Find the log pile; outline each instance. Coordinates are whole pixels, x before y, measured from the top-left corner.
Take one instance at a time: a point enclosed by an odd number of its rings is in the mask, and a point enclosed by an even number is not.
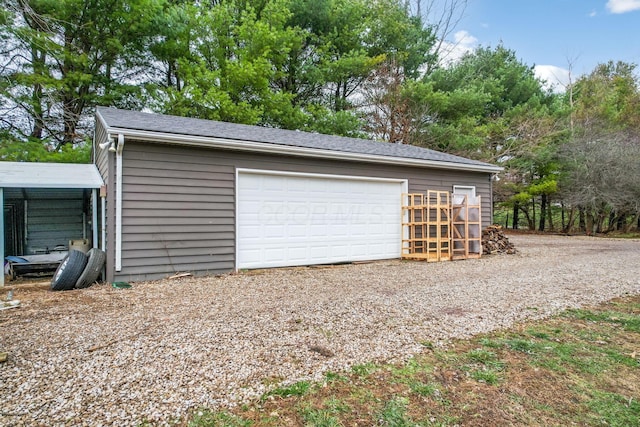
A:
[[[510,242],[508,238],[502,230],[502,226],[498,225],[492,225],[485,228],[482,233],[482,239],[483,253],[484,255],[501,253],[514,254],[517,252],[515,246]]]

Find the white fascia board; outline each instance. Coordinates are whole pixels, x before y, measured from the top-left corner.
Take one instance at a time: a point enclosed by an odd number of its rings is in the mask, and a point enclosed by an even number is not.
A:
[[[346,160],[395,165],[425,167],[441,169],[493,173],[499,173],[503,168],[491,165],[485,166],[442,161],[376,155],[310,148],[244,140],[235,140],[223,138],[173,134],[161,132],[147,131],[111,127],[106,129],[108,134],[123,134],[127,137],[149,142],[161,142],[189,146],[265,153],[289,155],[337,160]]]
[[[93,164],[72,164],[50,163],[16,162],[0,162],[0,187],[7,188],[49,188],[72,189],[83,189],[100,188],[104,183],[95,165]]]

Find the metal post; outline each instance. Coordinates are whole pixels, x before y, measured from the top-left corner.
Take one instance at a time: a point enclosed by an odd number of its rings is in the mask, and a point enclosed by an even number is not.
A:
[[[91,203],[92,215],[92,248],[98,248],[98,219],[97,204],[98,192],[95,187],[92,191],[92,199]]]
[[[5,241],[4,208],[4,188],[0,187],[0,258],[2,261],[2,266],[3,270],[0,276],[0,287],[4,287],[5,274],[4,273],[4,268],[5,250],[4,245]]]

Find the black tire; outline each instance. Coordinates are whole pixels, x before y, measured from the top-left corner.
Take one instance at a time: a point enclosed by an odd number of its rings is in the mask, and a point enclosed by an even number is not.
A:
[[[97,279],[101,272],[106,259],[106,255],[105,252],[97,248],[91,248],[87,254],[88,258],[86,266],[74,285],[78,289],[85,288],[91,286]]]
[[[71,250],[67,256],[63,260],[55,272],[51,282],[51,290],[70,290],[74,288],[76,282],[83,271],[87,263],[87,257],[83,252],[76,250]]]

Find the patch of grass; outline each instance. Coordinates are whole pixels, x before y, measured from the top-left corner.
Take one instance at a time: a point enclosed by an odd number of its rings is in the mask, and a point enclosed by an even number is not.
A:
[[[190,427],[248,427],[252,425],[251,421],[245,419],[225,411],[217,412],[211,411],[206,409],[202,409],[195,412],[191,420],[188,425]]]
[[[330,410],[324,409],[320,409],[314,408],[307,406],[301,412],[302,419],[305,426],[314,427],[343,427],[339,420],[332,414]]]
[[[440,387],[437,383],[433,382],[425,383],[421,381],[412,381],[407,384],[412,392],[424,397],[438,396],[441,395]]]
[[[415,359],[412,359],[407,362],[401,365],[393,366],[390,367],[390,370],[395,377],[402,381],[407,378],[413,378],[417,374],[428,369]]]
[[[636,239],[640,238],[640,233],[638,232],[630,232],[626,233],[622,232],[613,232],[608,234],[605,236],[610,238],[631,239]]]
[[[433,350],[435,348],[434,344],[430,341],[421,341],[420,344],[424,347],[428,349]]]
[[[589,399],[586,406],[595,413],[590,418],[596,423],[600,425],[617,426],[623,427],[630,426],[640,426],[640,401],[638,396],[630,397],[620,395],[615,392],[597,391],[586,391],[589,395]]]
[[[404,363],[382,365],[369,363],[354,366],[349,372],[328,372],[319,384],[303,381],[279,387],[255,402],[222,412],[199,411],[190,421],[190,426],[236,426],[277,427],[282,425],[325,426],[379,425],[389,426],[516,425],[579,425],[640,426],[640,332],[640,295],[617,300],[598,307],[568,311],[549,319],[520,324],[509,330],[480,335],[468,340],[454,340],[445,348],[426,347],[422,353]],[[282,383],[271,378],[270,386]]]
[[[325,401],[325,407],[333,413],[345,413],[351,410],[350,406],[344,401],[336,397],[331,397]]]
[[[610,360],[610,365],[619,364],[624,365],[633,368],[640,368],[640,359],[636,354],[635,358],[630,355],[624,354],[614,349],[607,348],[603,348],[602,351]]]
[[[480,338],[479,341],[480,345],[484,347],[495,348],[499,348],[503,347],[503,344],[497,340],[490,338]]]
[[[536,338],[543,339],[547,340],[550,339],[550,335],[546,332],[535,330],[531,330],[531,329],[527,331],[528,334]]]
[[[640,317],[632,314],[622,313],[615,311],[610,311],[594,313],[594,312],[586,310],[569,310],[563,314],[565,317],[594,322],[607,322],[617,324],[623,327],[627,331],[637,332],[640,333]]]
[[[387,401],[379,415],[378,425],[382,426],[397,427],[411,426],[412,427],[416,425],[407,414],[409,400],[404,397],[395,397],[388,401]]]
[[[343,381],[348,381],[348,378],[344,375],[329,371],[326,371],[324,375],[326,381],[329,382],[333,382],[340,381],[345,382]]]
[[[484,364],[486,365],[496,363],[497,359],[496,353],[480,348],[469,351],[466,354],[467,359],[472,362]]]
[[[514,338],[510,339],[504,340],[504,344],[510,349],[516,351],[522,352],[528,354],[533,354],[540,348],[534,341],[526,339],[520,338]]]
[[[378,368],[375,364],[371,363],[365,363],[367,364],[362,364],[353,366],[352,368],[352,372],[357,376],[361,377],[365,377],[369,375],[378,369]]]
[[[470,372],[470,376],[477,381],[485,383],[489,385],[494,385],[498,383],[501,377],[500,372],[504,370],[505,364],[499,360],[495,352],[481,348],[477,348],[466,353],[466,358],[471,364],[464,367],[465,370]]]
[[[317,407],[310,404],[305,404],[299,412],[305,426],[324,427],[335,427],[344,425],[339,419],[340,415],[348,412],[352,409],[347,403],[340,399],[332,396],[323,401],[321,407]]]
[[[474,380],[485,383],[489,385],[496,385],[500,380],[499,374],[497,372],[490,370],[475,370],[471,372],[471,376]]]
[[[263,400],[270,396],[275,396],[285,398],[293,396],[303,396],[308,393],[312,386],[311,382],[307,381],[300,381],[290,385],[276,388],[268,392],[263,396]]]

